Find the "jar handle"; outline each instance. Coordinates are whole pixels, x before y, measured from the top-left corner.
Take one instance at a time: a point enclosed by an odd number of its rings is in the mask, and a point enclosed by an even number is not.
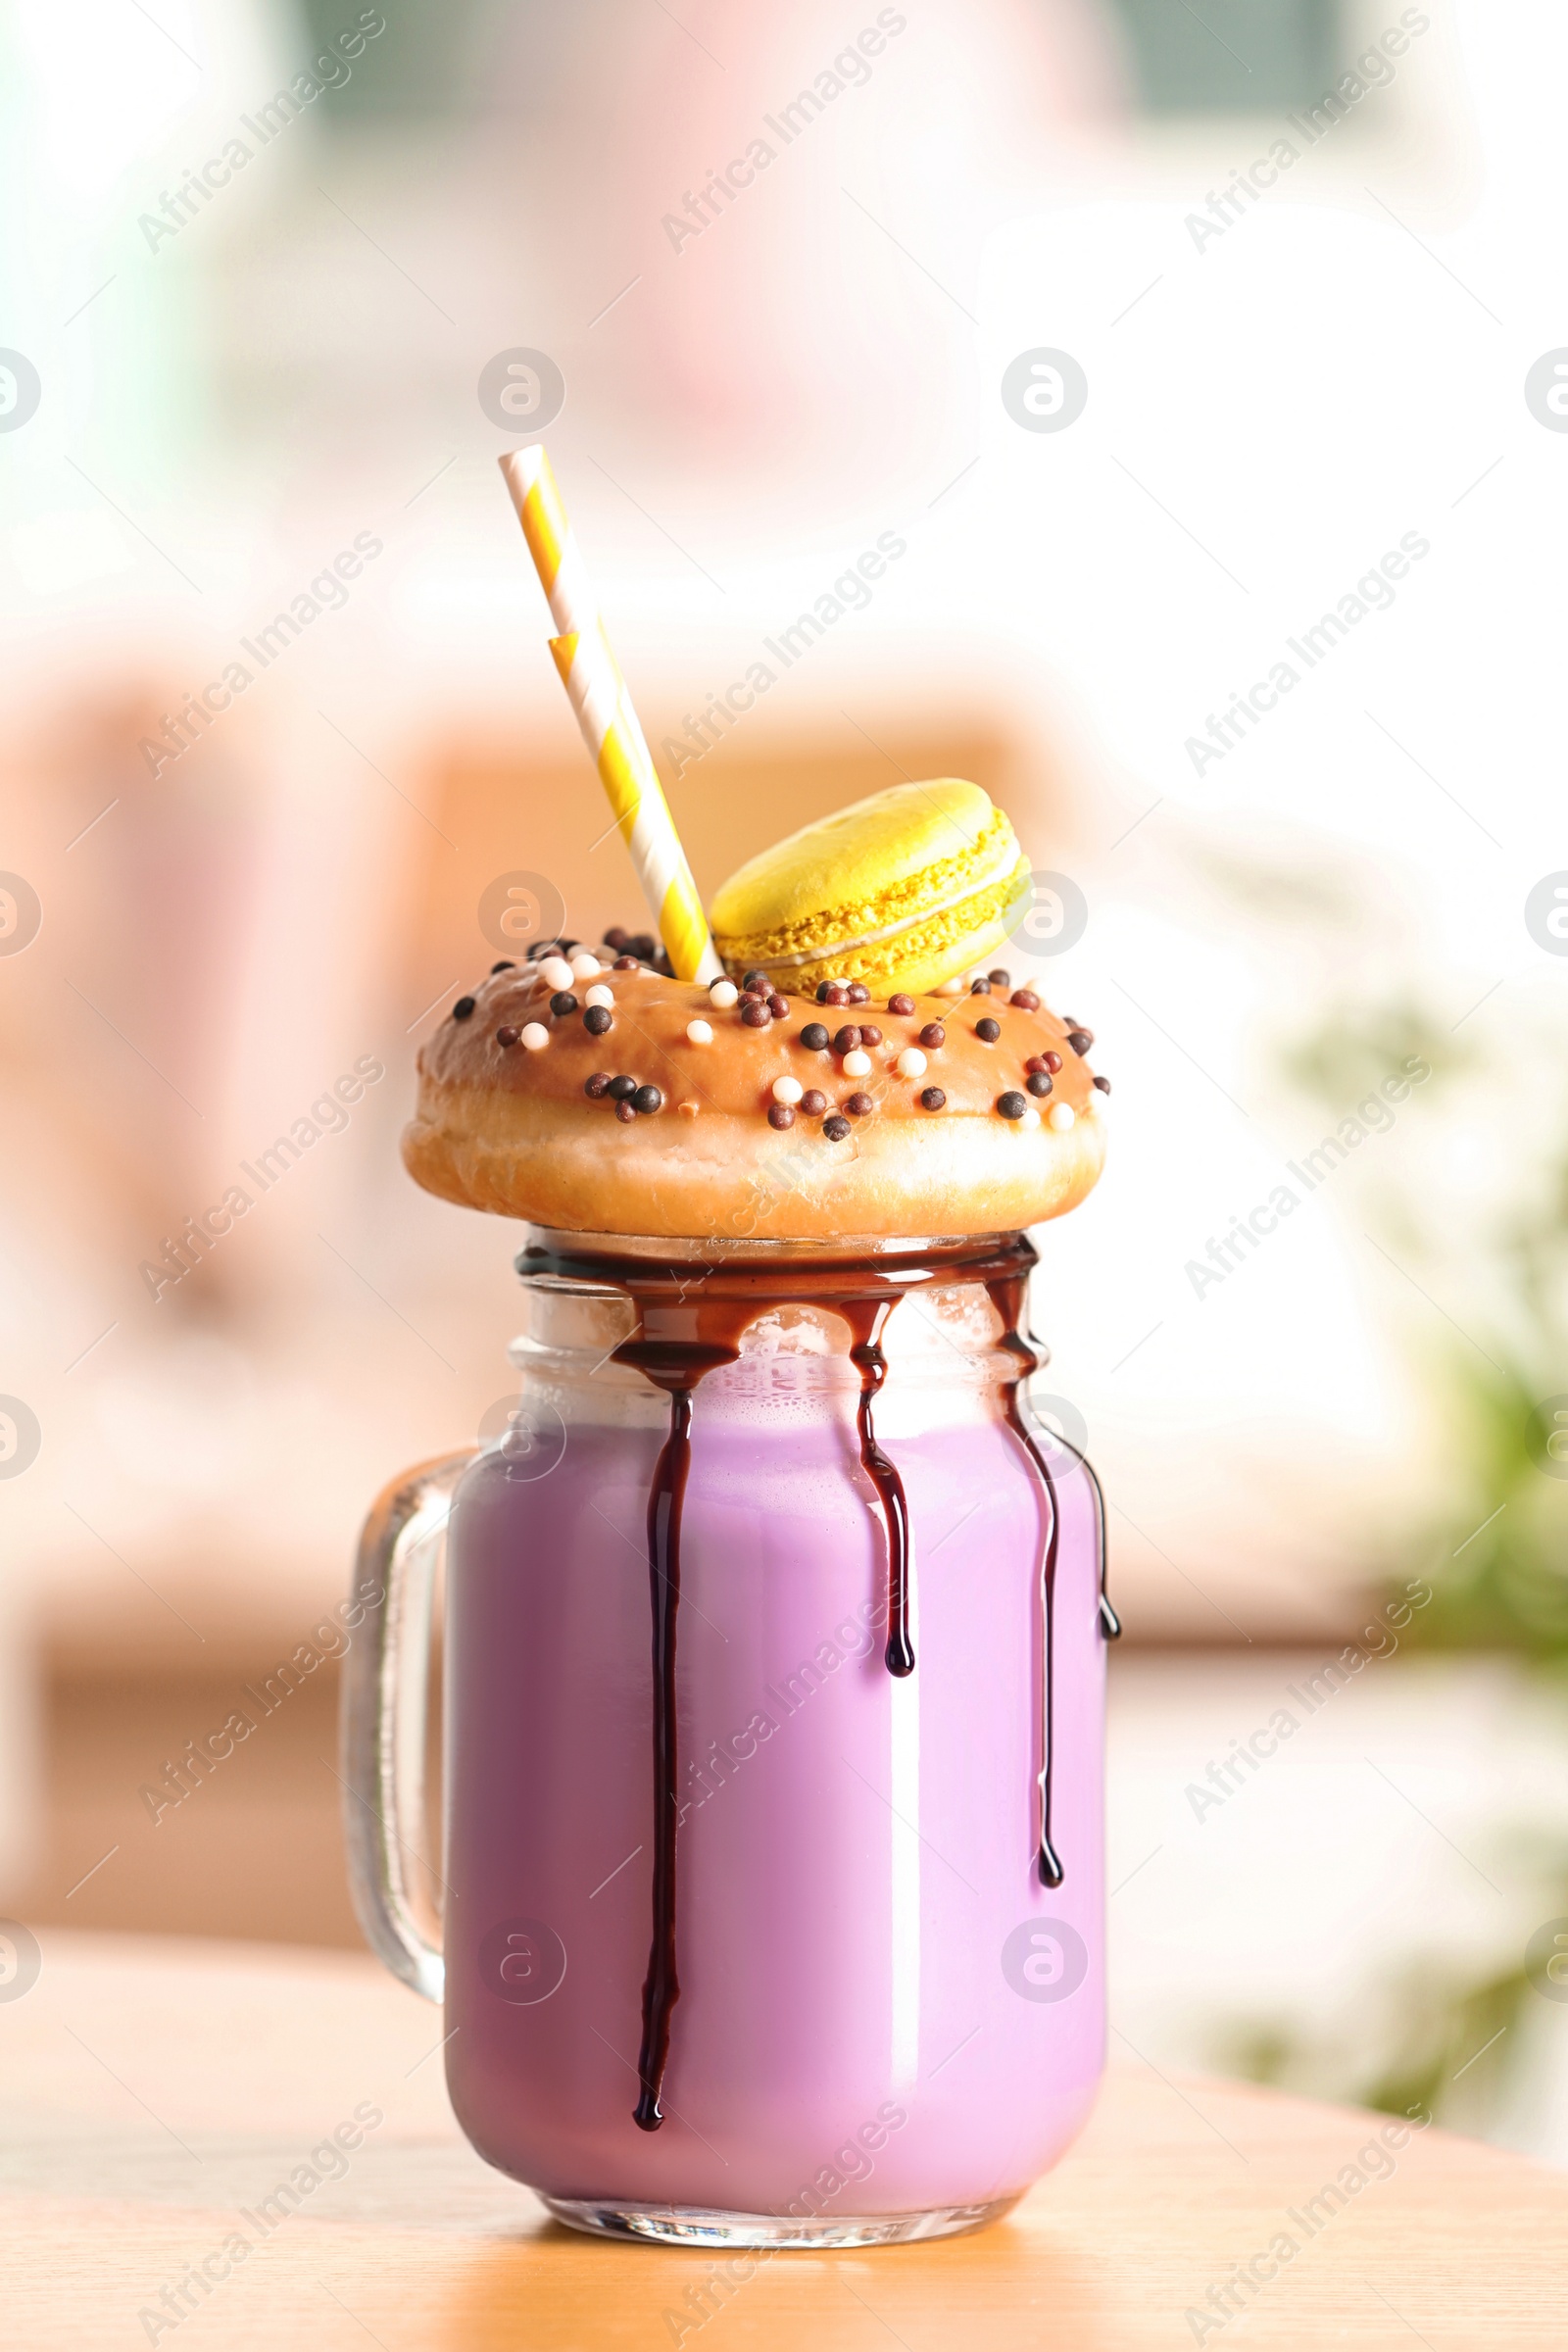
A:
[[[381,1492],[361,1532],[351,1601],[365,1610],[361,1631],[346,1655],[342,1682],[340,1739],[345,1838],[351,1890],[361,1926],[372,1950],[398,1978],[433,2002],[444,1998],[443,1951],[423,1933],[409,1903],[407,1839],[421,1825],[436,1540],[445,1530],[457,1482],[479,1450],[471,1446],[403,1473]]]

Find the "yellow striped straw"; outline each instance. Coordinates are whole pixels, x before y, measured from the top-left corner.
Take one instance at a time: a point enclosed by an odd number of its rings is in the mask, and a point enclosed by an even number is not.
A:
[[[550,460],[542,444],[503,455],[500,463],[555,622],[552,652],[675,972],[680,979],[710,980],[723,975],[692,875],[624,679],[605,632],[592,583],[563,504]]]

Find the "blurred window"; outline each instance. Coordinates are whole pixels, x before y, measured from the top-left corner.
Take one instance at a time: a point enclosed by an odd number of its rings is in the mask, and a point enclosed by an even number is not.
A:
[[[1295,107],[1317,102],[1342,69],[1335,63],[1344,44],[1339,0],[1109,0],[1123,27],[1140,95],[1150,112],[1199,114]]]

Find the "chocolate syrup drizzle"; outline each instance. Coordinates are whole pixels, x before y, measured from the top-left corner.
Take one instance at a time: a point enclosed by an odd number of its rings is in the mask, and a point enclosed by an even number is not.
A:
[[[676,1830],[678,1799],[675,1662],[680,1582],[680,1522],[689,1468],[694,1391],[707,1372],[739,1357],[744,1331],[760,1315],[784,1303],[818,1303],[848,1322],[860,1389],[857,1419],[861,1464],[877,1494],[886,1527],[889,1635],[883,1658],[891,1675],[911,1674],[909,1511],[899,1471],[877,1443],[872,1410],[888,1371],[880,1340],[890,1311],[906,1291],[944,1269],[986,1288],[1005,1327],[1001,1345],[1019,1366],[1003,1391],[1004,1416],[1042,1481],[1051,1515],[1041,1567],[1044,1706],[1038,1867],[1045,1886],[1060,1886],[1064,1872],[1051,1840],[1054,1582],[1060,1524],[1054,1483],[1021,1413],[1018,1385],[1042,1360],[1017,1330],[1034,1250],[1021,1235],[973,1242],[930,1244],[916,1252],[832,1262],[755,1260],[692,1267],[530,1245],[517,1256],[517,1269],[604,1283],[627,1293],[640,1311],[640,1332],[613,1350],[613,1359],[640,1370],[670,1396],[670,1426],[651,1481],[647,1519],[652,1628],[655,1811],[652,1882],[653,1929],[643,1997],[636,2126],[652,2132],[663,2123],[661,2099],[679,1986],[676,1954]],[[1083,1456],[1069,1446],[1094,1483],[1099,1535],[1101,1627],[1108,1640],[1121,1632],[1105,1592],[1104,1510],[1099,1481]]]

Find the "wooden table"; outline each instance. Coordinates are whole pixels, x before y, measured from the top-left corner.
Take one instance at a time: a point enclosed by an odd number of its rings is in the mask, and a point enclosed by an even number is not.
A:
[[[1236,2347],[1555,2348],[1568,2343],[1568,2179],[1430,2128],[1416,2135],[1309,2233],[1301,2210],[1372,2138],[1383,2120],[1231,2083],[1166,2078],[1138,2065],[1117,2069],[1076,2152],[999,2226],[942,2244],[763,2259],[736,2283],[712,2254],[596,2241],[555,2227],[528,2193],[487,2169],[463,2143],[444,2101],[439,2016],[363,1959],[286,1949],[45,1934],[39,1981],[0,2008],[0,2340],[28,2352],[177,2343],[180,2352],[285,2346],[292,2352],[563,2352],[702,2343],[703,2352],[1128,2352],[1202,2342]],[[360,2106],[384,2114],[335,2179],[269,2231],[240,2220]],[[1225,2299],[1208,2295],[1288,2230],[1300,2250],[1216,2327]],[[158,2299],[205,2258],[220,2279],[175,2321]],[[241,2261],[223,2247],[242,2228],[251,2248]]]

